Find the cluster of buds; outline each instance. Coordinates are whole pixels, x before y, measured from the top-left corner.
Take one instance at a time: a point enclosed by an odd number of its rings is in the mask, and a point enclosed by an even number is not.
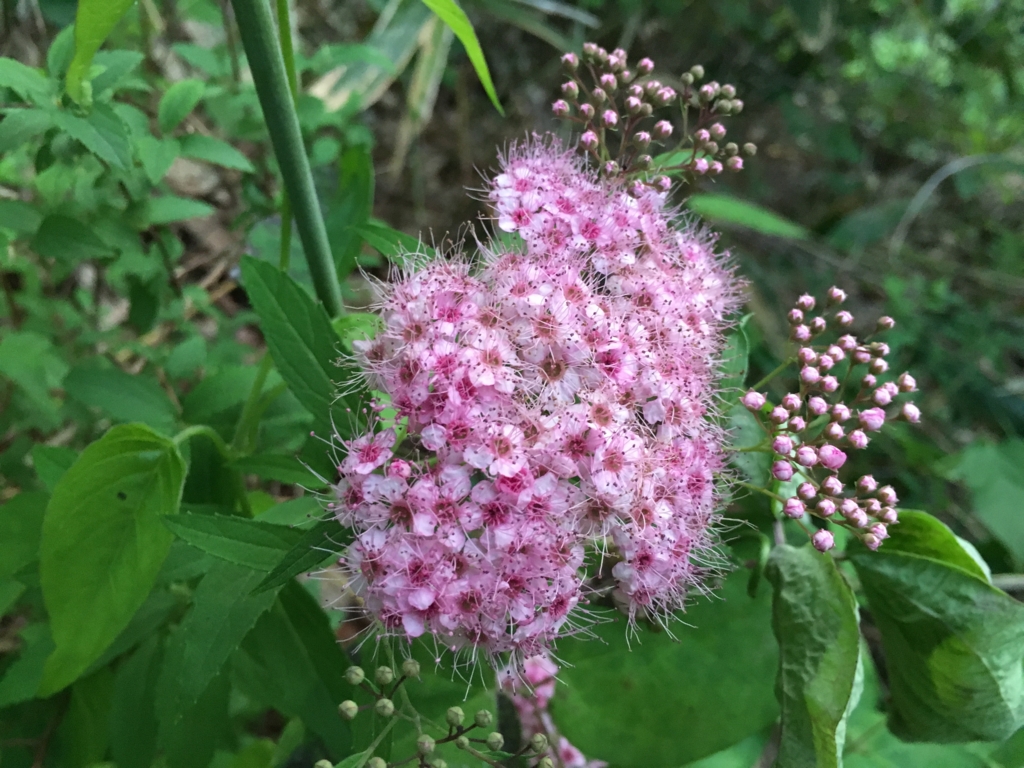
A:
[[[438,745],[450,744],[489,764],[494,762],[481,749],[493,753],[502,751],[505,745],[503,735],[496,731],[489,731],[495,719],[489,710],[478,710],[469,723],[461,706],[448,707],[445,718],[448,729],[446,734],[440,733],[437,738],[423,732],[416,740],[416,755],[390,763],[379,757],[371,757],[366,764],[368,768],[385,768],[413,763],[420,768],[447,768],[447,762],[436,754]],[[352,721],[361,711],[372,709],[378,717],[386,720],[396,716],[395,694],[406,680],[420,677],[420,664],[413,659],[406,659],[402,665],[400,678],[390,666],[377,667],[372,682],[361,667],[353,666],[346,669],[345,676],[348,683],[363,690],[373,697],[373,703],[360,706],[353,700],[342,701],[338,709],[340,717]],[[542,734],[536,734],[514,756],[534,760],[534,768],[553,768],[554,764],[548,755],[548,741]]]
[[[887,536],[887,526],[897,522],[897,495],[891,486],[882,486],[870,475],[864,475],[851,484],[841,480],[840,471],[847,460],[847,451],[865,449],[872,433],[881,430],[886,422],[897,419],[912,423],[920,421],[920,410],[910,401],[896,402],[903,395],[916,391],[915,379],[907,372],[893,378],[887,360],[889,346],[875,337],[895,326],[891,317],[880,317],[873,332],[861,340],[848,332],[855,320],[851,313],[841,308],[847,295],[835,286],[827,292],[825,312],[813,314],[817,303],[810,295],[802,295],[788,314],[791,339],[798,347],[794,358],[799,366],[799,391],[787,393],[776,406],[758,391],[750,390],[740,400],[754,414],[766,432],[766,443],[776,457],[770,472],[777,481],[793,484],[795,477],[795,494],[781,499],[783,515],[801,521],[807,514],[846,528],[871,549],[877,549]],[[812,544],[823,553],[834,546],[834,535],[823,527],[812,534]]]
[[[720,119],[743,111],[743,101],[737,98],[735,86],[714,82],[699,84],[705,75],[704,68],[697,64],[679,77],[680,91],[653,78],[654,64],[650,58],[640,59],[633,68],[628,66],[626,51],[619,49],[609,52],[593,43],[585,43],[581,55],[566,53],[561,59],[569,78],[561,87],[563,97],[552,103],[553,114],[581,125],[579,147],[596,161],[602,175],[626,177],[634,190],[648,184],[664,192],[671,187],[670,174],[677,174],[688,180],[705,175],[717,175],[725,170],[738,171],[744,167],[741,153],[751,156],[756,153],[756,145],[724,142],[727,131]],[[671,120],[655,117],[655,111],[673,105],[680,107],[679,131]],[[664,154],[652,158],[651,146],[667,146],[673,134],[679,135],[675,145]]]

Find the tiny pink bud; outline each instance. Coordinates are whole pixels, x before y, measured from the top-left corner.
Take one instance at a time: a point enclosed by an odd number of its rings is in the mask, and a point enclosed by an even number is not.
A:
[[[888,538],[887,526],[883,523],[877,523],[869,528],[870,533],[882,540]]]
[[[909,373],[903,372],[897,379],[897,384],[901,392],[912,392],[916,391],[916,380]]]
[[[847,518],[849,522],[858,528],[867,528],[871,522],[864,510],[858,509]]]
[[[563,65],[568,71],[573,72],[578,68],[579,60],[575,53],[570,52],[565,54],[560,58]]]
[[[824,553],[830,550],[834,547],[834,537],[832,533],[821,528],[812,535],[811,540],[813,547],[820,552]]]
[[[819,396],[813,396],[808,401],[808,409],[810,413],[816,416],[824,415],[828,410],[828,402]]]
[[[578,84],[574,81],[566,81],[561,87],[563,95],[572,100],[577,100],[579,93],[579,89]]]
[[[830,517],[835,514],[836,506],[832,500],[828,499],[820,499],[815,506],[818,514],[823,517]]]
[[[594,103],[598,105],[602,104],[607,101],[608,97],[606,93],[602,88],[598,87],[594,87],[591,93],[591,97]]]
[[[879,406],[888,406],[892,401],[892,397],[888,390],[880,387],[873,392],[872,397],[872,401]]]
[[[859,492],[867,494],[870,493],[874,493],[878,487],[878,483],[872,475],[864,475],[857,480],[856,486]]]
[[[793,449],[793,445],[792,438],[786,435],[779,435],[772,441],[772,448],[774,452],[783,455],[789,455]]]
[[[658,140],[664,140],[671,136],[673,131],[673,127],[671,123],[666,120],[660,120],[654,126],[652,132],[653,137]]]
[[[883,316],[878,319],[877,324],[877,329],[880,331],[884,331],[891,330],[895,325],[895,320],[891,317],[887,316]]]
[[[738,156],[734,156],[727,159],[725,165],[730,171],[737,172],[741,171],[744,166],[744,161]]]
[[[792,479],[794,472],[792,465],[786,461],[775,461],[771,468],[771,473],[774,478],[783,482],[786,482]]]
[[[709,173],[713,175],[717,175],[721,174],[723,170],[723,166],[721,162],[717,161],[712,161],[709,166]]]
[[[788,429],[794,432],[802,432],[806,427],[806,421],[801,417],[798,416],[791,418],[788,424]]]
[[[898,502],[898,498],[893,488],[887,485],[879,488],[876,494],[879,499],[887,506],[896,506]]]
[[[796,306],[805,312],[813,310],[816,303],[814,297],[806,293],[800,296],[796,301]]]
[[[635,115],[639,113],[643,105],[639,98],[628,96],[625,101],[625,108],[630,115]]]
[[[704,129],[698,129],[694,134],[694,140],[698,145],[705,144],[711,141],[711,136],[708,130]]]
[[[851,418],[852,414],[850,408],[843,403],[838,403],[833,406],[831,413],[832,420],[839,423],[845,422]]]
[[[618,124],[618,114],[613,110],[609,109],[604,111],[602,114],[602,124],[606,127],[612,128]]]
[[[881,358],[876,358],[870,362],[870,370],[874,373],[879,375],[888,371],[889,365],[887,361]]]
[[[800,408],[801,404],[801,399],[799,395],[795,393],[788,393],[782,398],[781,403],[782,407],[783,407],[790,411],[794,411]]]
[[[811,365],[816,363],[818,358],[817,354],[811,347],[803,347],[798,350],[797,357],[800,362],[804,365]],[[801,321],[802,319],[802,313],[801,315]]]
[[[840,327],[847,327],[853,324],[854,318],[850,312],[842,310],[835,314],[835,319]]]
[[[854,364],[868,364],[872,358],[870,351],[865,347],[857,347],[854,351],[852,357]]]
[[[570,110],[569,104],[564,100],[559,99],[552,104],[552,111],[555,116],[561,118],[565,117],[569,114]]]
[[[654,68],[654,62],[649,58],[643,58],[637,62],[636,67],[638,74],[645,76],[650,74]]]
[[[649,132],[644,131],[640,131],[633,135],[633,142],[642,149],[647,148],[651,142],[652,138]]]
[[[899,393],[899,387],[895,383],[890,381],[882,384],[882,388],[886,390],[891,396],[895,398]]]
[[[719,141],[725,137],[727,132],[725,127],[720,123],[716,123],[711,126],[709,130],[711,137],[718,141]]]
[[[816,384],[822,376],[816,368],[809,366],[804,366],[800,372],[800,378],[803,383],[810,385]]]
[[[592,131],[586,131],[581,136],[579,141],[584,150],[590,151],[595,150],[599,144],[599,140],[597,134]]]
[[[865,449],[869,442],[869,438],[864,432],[858,429],[849,433],[848,439],[852,447],[856,449]]]
[[[869,347],[870,350],[875,357],[886,357],[890,352],[888,344],[881,342],[872,342]]]
[[[400,459],[394,459],[389,463],[387,470],[387,475],[391,477],[408,478],[412,476],[412,467],[407,461]]]
[[[588,103],[580,104],[579,111],[580,115],[584,120],[588,121],[592,120],[595,114],[595,110],[594,106]]]
[[[818,463],[818,458],[817,451],[811,446],[803,445],[798,448],[796,454],[796,461],[801,465],[807,467],[812,467]]]
[[[815,488],[811,483],[806,482],[799,485],[797,491],[798,496],[805,501],[814,498],[817,492]]]
[[[900,413],[900,417],[910,423],[915,424],[919,423],[921,414],[920,410],[914,403],[908,403],[903,404]]]
[[[846,292],[835,286],[828,289],[827,294],[828,304],[835,305],[841,304],[846,300],[847,296]]]
[[[860,508],[855,499],[843,499],[839,507],[840,513],[848,519],[861,509]]]
[[[845,352],[849,353],[855,350],[857,346],[857,338],[851,335],[847,334],[840,337],[837,341],[837,345]]]
[[[844,485],[836,475],[828,475],[822,483],[822,489],[827,493],[833,496],[838,496],[843,491]]]
[[[675,100],[677,96],[677,92],[672,88],[667,86],[658,90],[654,96],[654,99],[659,106],[667,106]]]
[[[618,163],[614,161],[607,161],[604,166],[604,172],[606,176],[613,176],[617,175],[621,171],[620,167]]]
[[[783,513],[788,517],[795,519],[801,518],[805,513],[805,505],[798,497],[790,497],[783,503]]]
[[[824,433],[829,440],[836,441],[841,440],[845,433],[843,428],[839,423],[831,422],[824,428]]]
[[[599,85],[609,93],[611,93],[615,91],[618,85],[617,79],[614,74],[606,73],[599,78]]]
[[[769,413],[769,419],[776,424],[781,424],[787,421],[790,416],[789,412],[782,406],[777,406]]]
[[[667,176],[662,175],[655,178],[653,182],[654,186],[663,192],[667,192],[671,187],[671,179]]]
[[[827,375],[821,379],[820,384],[821,389],[827,393],[834,393],[839,387],[839,383],[837,378],[831,375]]]
[[[895,524],[898,520],[898,513],[893,507],[883,507],[877,516],[880,520],[888,525]]]
[[[693,168],[694,172],[700,175],[704,175],[708,172],[709,168],[709,164],[707,160],[703,158],[699,158],[694,161]]]
[[[764,395],[751,389],[740,398],[740,402],[747,408],[753,411],[759,411],[765,405],[766,399]]]
[[[858,421],[863,428],[869,431],[877,431],[881,429],[885,422],[886,417],[884,411],[880,408],[876,407],[862,411],[858,415]]]
[[[875,375],[868,373],[870,374],[865,374],[861,381],[862,388],[867,389],[873,388],[877,383],[877,379]]]
[[[808,326],[801,324],[796,326],[792,329],[791,336],[792,339],[798,342],[807,342],[811,337],[811,332]]]
[[[864,544],[869,550],[875,551],[879,548],[881,541],[878,537],[871,533],[867,533],[861,538]]]
[[[829,444],[825,444],[818,452],[819,458],[823,466],[829,469],[837,470],[845,464],[847,456],[841,449]]]
[[[810,323],[810,327],[813,334],[819,335],[826,330],[827,324],[824,318],[820,317],[814,317]]]
[[[738,114],[743,111],[745,104],[741,99],[732,99],[731,102],[731,110],[730,110],[732,114]]]
[[[787,313],[787,319],[791,325],[798,325],[804,321],[804,313],[800,309],[794,308]]]
[[[864,508],[868,514],[877,516],[882,511],[882,504],[878,499],[872,498],[868,498],[864,504]]]
[[[845,351],[837,345],[830,345],[826,351],[827,355],[832,358],[833,362],[838,362],[843,360],[846,355]]]

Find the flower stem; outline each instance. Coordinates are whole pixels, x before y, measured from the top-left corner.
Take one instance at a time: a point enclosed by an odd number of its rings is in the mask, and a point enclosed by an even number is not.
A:
[[[292,204],[296,226],[303,246],[317,296],[332,317],[341,314],[343,310],[340,287],[324,224],[289,85],[286,67],[267,0],[231,0],[242,41],[288,197]]]
[[[756,391],[760,389],[777,375],[794,362],[796,358],[789,358],[784,361],[775,369],[758,382],[749,388]]]

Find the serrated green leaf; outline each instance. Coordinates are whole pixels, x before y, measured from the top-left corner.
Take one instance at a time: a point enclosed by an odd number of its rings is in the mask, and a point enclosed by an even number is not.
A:
[[[31,454],[33,461],[33,466],[37,475],[47,490],[52,493],[59,480],[70,467],[78,457],[77,452],[69,448],[58,446],[49,446],[42,444],[38,444],[33,447]]]
[[[50,497],[47,493],[32,491],[20,493],[0,506],[0,579],[11,577],[27,565],[37,559],[45,510]]]
[[[12,380],[32,404],[37,422],[52,428],[60,425],[59,404],[50,391],[61,385],[67,372],[67,365],[50,340],[41,334],[30,331],[8,331],[0,341],[0,373]]]
[[[28,624],[20,633],[22,645],[18,656],[6,670],[0,680],[0,709],[5,707],[32,699],[36,694],[43,676],[43,672],[47,659],[55,648],[48,623]]]
[[[1024,606],[989,584],[975,561],[963,551],[951,532],[936,521],[932,522],[925,513],[901,511],[901,524],[890,527],[890,536],[878,552],[870,552],[853,539],[848,553],[856,569],[882,637],[892,698],[889,726],[903,740],[945,742],[1004,739],[1024,724],[1024,669],[1021,662],[1021,649],[1024,645]]]
[[[111,706],[110,729],[110,742],[111,754],[119,768],[150,768],[156,753],[158,723],[154,704],[156,697],[157,682],[163,656],[162,637],[153,634],[117,669]]]
[[[336,261],[339,279],[344,279],[354,268],[363,242],[357,228],[366,223],[371,214],[374,194],[374,171],[369,147],[361,145],[347,147],[339,159],[339,174],[337,190],[325,220],[325,224],[333,255]]]
[[[272,570],[285,554],[302,539],[302,532],[285,527],[238,517],[193,514],[166,517],[162,520],[168,528],[191,545],[228,562],[266,573]]]
[[[498,99],[488,68],[485,57],[471,23],[462,8],[453,0],[423,0],[424,4],[440,18],[447,26],[451,28],[462,44],[487,95],[499,113],[504,117],[504,111]]]
[[[21,235],[35,233],[42,221],[42,215],[34,206],[20,200],[5,200],[0,200],[0,228],[10,229]]]
[[[39,255],[69,265],[74,265],[86,260],[107,258],[113,255],[113,249],[103,242],[91,227],[73,218],[59,214],[53,214],[44,218],[29,246]]]
[[[181,139],[181,152],[182,156],[204,161],[218,166],[250,173],[256,171],[251,162],[244,154],[227,142],[214,137],[201,134],[189,134]]]
[[[776,768],[841,768],[847,718],[859,698],[858,677],[860,633],[856,598],[830,556],[818,552],[809,544],[799,548],[783,544],[773,548],[766,573],[774,588],[772,625],[780,651],[780,662],[776,685],[781,714],[781,735]]]
[[[85,80],[90,70],[93,58],[102,44],[121,18],[134,3],[134,0],[79,0],[74,27],[74,55],[67,68],[66,83],[68,93],[77,103],[86,104],[91,100],[89,89],[84,87]]]
[[[270,608],[276,598],[276,591],[253,597],[249,594],[264,574],[245,567],[222,561],[214,565],[200,582],[194,596],[192,608],[169,638],[158,685],[157,705],[161,721],[175,721],[194,705],[262,614]]]
[[[422,254],[433,257],[434,249],[424,245],[420,239],[394,229],[378,220],[370,219],[364,224],[354,228],[366,242],[387,258],[393,259],[403,254]]]
[[[145,55],[137,51],[123,50],[99,51],[94,57],[93,65],[95,73],[91,81],[93,95],[98,96],[109,90],[116,90],[124,85],[124,81],[145,59]]]
[[[312,490],[319,490],[325,488],[327,484],[321,479],[317,477],[294,456],[275,454],[259,454],[238,459],[233,462],[233,466],[242,473],[248,475],[254,475],[266,480],[273,480],[284,483],[299,485]]]
[[[209,216],[217,210],[212,206],[194,199],[167,195],[150,199],[147,203],[145,218],[146,223],[150,225],[157,225],[170,223]]]
[[[176,128],[192,111],[203,97],[205,90],[205,85],[203,81],[195,79],[184,79],[173,83],[165,92],[161,98],[158,108],[158,123],[161,131],[166,135]]]
[[[48,660],[41,695],[53,694],[75,680],[112,643],[147,597],[174,538],[159,519],[177,511],[186,468],[174,443],[141,425],[125,425],[112,428],[101,439],[87,447],[59,482],[49,502],[43,524],[40,571],[43,595],[50,618],[56,650]]]
[[[297,576],[315,569],[344,548],[351,539],[351,534],[347,529],[343,529],[335,520],[326,520],[319,523],[304,533],[292,548],[282,557],[253,592],[257,594],[281,586]]]
[[[72,369],[65,380],[65,386],[71,398],[83,404],[97,408],[117,422],[141,422],[164,434],[170,434],[174,431],[177,419],[177,412],[174,405],[156,380],[142,374],[132,375],[115,367],[101,367],[94,363],[87,363]]]
[[[86,118],[62,110],[52,111],[52,119],[57,128],[64,132],[83,145],[85,149],[107,163],[120,169],[128,169],[131,165],[131,146],[126,127],[114,111],[106,105],[96,105]]]
[[[191,375],[205,363],[208,351],[206,339],[198,333],[177,345],[171,352],[164,364],[164,368],[169,376],[176,379]]]
[[[726,413],[730,447],[737,449],[754,447],[763,443],[766,437],[766,432],[758,423],[755,416],[741,404],[735,403]],[[769,474],[773,454],[760,451],[735,451],[730,454],[730,461],[743,475],[748,481],[764,488],[770,479]]]
[[[226,673],[222,673],[213,680],[193,706],[174,720],[160,719],[158,731],[158,746],[162,748],[167,768],[194,768],[198,766],[208,766],[218,748],[231,748],[235,742],[229,710],[230,697],[232,688],[230,678]]]
[[[179,143],[176,139],[161,139],[151,136],[143,136],[137,141],[138,155],[144,170],[151,184],[156,185],[162,180],[181,151]]]
[[[558,657],[565,661],[551,708],[558,730],[591,759],[605,760],[623,768],[671,768],[719,751],[760,730],[776,718],[777,708],[772,689],[778,658],[770,627],[770,603],[765,589],[755,601],[746,596],[746,574],[738,572],[728,577],[715,600],[695,603],[672,628],[678,639],[677,643],[667,633],[644,630],[629,643],[624,619],[619,617],[592,628],[601,640],[566,638],[558,643]]]
[[[13,59],[5,57],[0,57],[0,88],[6,88],[14,91],[24,100],[40,105],[44,104],[53,98],[54,89],[50,81],[38,70]]]
[[[35,108],[6,111],[0,125],[0,153],[5,154],[30,141],[42,137],[54,124],[55,110],[47,110]]]
[[[800,240],[809,239],[809,233],[803,227],[780,216],[758,205],[723,194],[700,193],[690,196],[687,202],[689,208],[712,223],[719,224],[736,225],[768,235]]]

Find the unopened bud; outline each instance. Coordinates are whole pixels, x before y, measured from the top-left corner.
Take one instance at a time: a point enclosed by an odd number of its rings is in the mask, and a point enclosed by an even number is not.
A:
[[[588,122],[593,119],[595,112],[594,106],[588,103],[585,103],[579,106],[579,113],[582,118]]]
[[[706,83],[704,86],[701,86],[698,92],[698,98],[701,103],[704,104],[711,102],[715,94],[714,88]]]
[[[873,551],[877,550],[881,544],[881,540],[875,535],[871,533],[866,533],[862,538],[864,545],[869,549]]]
[[[920,410],[914,403],[906,403],[901,407],[900,417],[904,420],[910,423],[915,424],[919,423],[921,414]]]
[[[654,70],[654,62],[649,58],[643,58],[637,62],[636,66],[637,74],[644,76],[648,75]]]
[[[634,168],[638,170],[647,170],[653,165],[653,158],[649,155],[639,155],[634,163]]]
[[[725,116],[730,114],[732,110],[732,101],[723,98],[718,100],[713,107],[713,111],[717,114]]]
[[[824,415],[828,410],[828,404],[826,400],[818,396],[813,396],[808,401],[808,408],[811,413],[816,416]]]
[[[879,488],[876,494],[879,499],[887,506],[894,506],[898,503],[898,499],[894,489],[890,486],[884,486]]]
[[[590,42],[585,42],[582,47],[583,54],[585,60],[596,60],[599,49],[599,47],[596,43]]]
[[[719,141],[726,136],[726,128],[720,123],[714,123],[709,129],[712,138]]]
[[[828,518],[835,514],[836,508],[834,502],[828,499],[820,499],[816,505],[816,511],[818,515]]]
[[[788,517],[795,519],[800,519],[805,514],[805,506],[803,502],[796,497],[790,497],[783,503],[783,513]]]
[[[551,757],[545,756],[539,760],[537,764],[537,768],[554,768],[554,763]]]
[[[829,440],[836,441],[841,440],[845,433],[843,427],[839,424],[835,422],[831,422],[825,426],[824,433]]]
[[[879,318],[876,325],[877,331],[887,331],[892,329],[895,325],[895,321],[892,317],[884,316]]]
[[[681,74],[680,79],[684,85],[689,86],[694,83],[694,76],[689,72]]]
[[[817,492],[814,486],[810,483],[805,482],[800,484],[797,489],[797,494],[802,500],[806,501],[814,498]]]
[[[579,92],[578,84],[574,81],[566,81],[561,87],[563,95],[572,100],[576,100],[578,98]]]
[[[594,103],[597,105],[603,104],[608,99],[607,95],[604,90],[596,86],[591,93],[591,97]]]
[[[365,679],[365,672],[360,666],[350,666],[345,672],[345,678],[348,683],[353,686],[358,685]]]
[[[822,529],[815,532],[811,538],[812,544],[816,550],[823,553],[831,550],[834,546],[834,537],[832,533],[826,530]]]
[[[604,74],[599,79],[600,86],[604,89],[606,93],[614,93],[618,86],[617,78],[612,74]]]
[[[375,680],[377,684],[382,686],[390,684],[394,680],[395,676],[393,669],[387,666],[381,666],[376,669],[375,674]]]
[[[432,737],[426,734],[422,734],[417,739],[417,752],[421,755],[429,755],[433,753],[436,747],[436,742]]]
[[[613,110],[604,110],[602,114],[601,121],[604,126],[608,128],[614,128],[618,123],[618,114]]]
[[[818,335],[822,333],[826,330],[827,324],[824,318],[819,316],[820,317],[813,317],[809,324],[813,335]]]
[[[315,762],[313,768],[334,768],[334,764],[331,760],[322,759]]]
[[[719,151],[719,147],[716,141],[709,141],[704,144],[704,150],[708,155],[713,156],[717,155]]]
[[[376,714],[383,718],[388,718],[392,716],[395,710],[394,703],[389,698],[381,698],[376,703],[374,707]]]
[[[844,485],[835,475],[829,475],[822,483],[822,487],[825,492],[831,495],[836,496],[842,492]]]
[[[791,337],[794,341],[801,342],[809,341],[812,335],[810,329],[807,325],[801,324],[794,327],[791,332]]]
[[[771,472],[774,478],[783,482],[786,482],[793,478],[794,471],[792,465],[786,461],[776,461],[771,468]]]
[[[805,467],[814,467],[818,462],[818,453],[812,446],[805,445],[798,447],[796,454],[796,462]]]
[[[731,99],[736,96],[736,90],[734,86],[730,84],[726,84],[721,87],[721,94],[726,98]]]
[[[824,354],[819,357],[818,364],[820,370],[827,371],[834,367],[835,361],[829,354]]]
[[[592,131],[585,131],[581,136],[579,141],[580,145],[584,150],[591,151],[595,150],[599,145],[599,139],[596,133]]]
[[[625,100],[624,104],[627,112],[631,115],[637,115],[641,111],[643,104],[641,100],[633,96],[629,96]]]
[[[744,166],[744,162],[743,159],[737,156],[727,158],[725,165],[731,172],[738,172],[742,170]]]
[[[678,94],[673,88],[667,87],[663,87],[656,92],[654,96],[654,100],[658,105],[663,107],[671,104],[676,99]]]
[[[570,109],[569,104],[564,100],[559,99],[552,103],[552,113],[559,118],[563,118],[569,115]]]
[[[800,432],[804,430],[806,426],[805,420],[799,416],[794,416],[788,423],[788,429],[794,432]]]
[[[455,746],[459,749],[464,750],[468,748],[470,743],[468,737],[464,736],[460,736],[455,739]]]
[[[788,410],[793,411],[799,409],[802,403],[801,397],[795,393],[788,393],[781,399],[781,405]]]
[[[751,142],[748,142],[743,145],[743,153],[749,157],[755,156],[757,152],[757,145]]]
[[[877,380],[876,375],[869,373],[865,374],[861,380],[861,385],[863,389],[870,389],[876,386]]]
[[[446,713],[446,723],[454,727],[461,726],[465,717],[464,712],[459,706],[453,706],[448,709]]]
[[[652,115],[653,111],[653,106],[649,103],[644,103],[639,113],[641,117],[648,117]]]
[[[745,104],[741,99],[732,99],[730,112],[735,115],[740,113],[743,111]]]
[[[652,137],[647,131],[640,131],[633,135],[633,141],[636,146],[642,150],[645,149],[650,145]]]
[[[847,457],[843,451],[833,445],[827,444],[819,448],[818,455],[819,459],[824,467],[833,470],[837,470],[845,464]]]
[[[739,149],[738,145],[733,142],[730,142],[725,145],[724,150],[727,155],[731,157],[736,155],[739,153]]]
[[[575,53],[570,52],[563,55],[561,59],[563,66],[568,72],[574,72],[578,69],[579,63],[579,59]]]
[[[835,314],[835,320],[840,327],[847,327],[851,325],[854,320],[853,316],[849,311],[841,310]]]
[[[705,72],[704,67],[698,64],[693,66],[689,71],[693,76],[695,80],[700,80],[704,78]]]
[[[917,391],[916,382],[913,376],[905,372],[900,375],[897,379],[897,384],[900,391],[905,393]]]
[[[652,133],[653,137],[658,140],[663,140],[668,138],[672,135],[673,127],[671,123],[666,120],[662,120],[655,123]]]
[[[504,744],[504,739],[501,733],[497,732],[491,732],[486,739],[486,743],[489,749],[493,751],[500,751]]]
[[[866,434],[860,429],[850,432],[847,438],[852,446],[857,449],[864,449],[870,441]]]
[[[382,758],[376,756],[369,759],[366,764],[366,768],[387,768],[387,762]]]
[[[474,723],[477,727],[484,728],[489,727],[493,721],[493,716],[491,712],[487,710],[478,710],[474,716]]]
[[[346,720],[353,720],[358,713],[359,707],[356,702],[349,700],[345,700],[339,704],[338,709],[339,715]]]
[[[772,443],[772,447],[773,451],[781,455],[786,456],[792,452],[793,448],[793,442],[791,437],[787,435],[780,435],[775,437]]]
[[[777,406],[769,413],[769,418],[773,423],[780,424],[785,423],[790,418],[790,414],[788,410],[782,406]]]
[[[766,399],[764,395],[758,392],[751,390],[746,393],[740,398],[740,402],[748,409],[754,411],[759,411],[765,405]]]
[[[404,676],[411,678],[419,678],[420,674],[420,663],[413,659],[406,659],[402,665],[402,672]]]
[[[705,129],[698,129],[694,134],[694,140],[697,144],[699,146],[705,145],[707,142],[711,141],[711,136],[709,131]]]
[[[546,750],[548,746],[548,740],[545,734],[541,733],[535,733],[530,740],[530,746],[535,752],[540,753]]]
[[[839,387],[839,382],[836,376],[828,375],[823,377],[819,383],[820,388],[827,393],[834,393]]]
[[[831,286],[826,293],[828,304],[833,306],[841,304],[847,299],[847,294],[842,290],[835,286]]]

